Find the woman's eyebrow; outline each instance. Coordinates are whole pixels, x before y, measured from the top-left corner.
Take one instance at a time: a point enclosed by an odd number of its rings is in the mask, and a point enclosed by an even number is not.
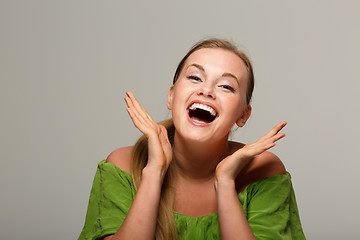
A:
[[[204,67],[198,64],[194,63],[192,64],[190,64],[187,68],[191,67],[191,66],[195,67],[204,72],[205,72],[205,71]]]
[[[226,72],[222,74],[222,77],[231,77],[234,78],[239,84],[239,80],[238,79],[235,75],[231,73]]]
[[[222,77],[230,77],[235,79],[238,84],[239,84],[239,80],[234,74],[227,72],[226,72],[222,74]],[[198,64],[194,63],[192,64],[190,64],[187,68],[191,67],[191,66],[195,67],[204,72],[205,72],[205,71],[204,67]]]

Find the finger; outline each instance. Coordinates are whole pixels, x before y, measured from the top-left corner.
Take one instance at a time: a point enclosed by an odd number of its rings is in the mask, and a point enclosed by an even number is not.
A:
[[[128,108],[132,109],[134,113],[136,113],[137,116],[141,116],[141,112],[144,110],[139,107],[140,105],[134,97],[128,93],[125,93],[128,95],[124,98],[128,107]]]
[[[272,129],[276,135],[278,133],[287,125],[287,122],[283,121],[279,123]]]
[[[144,119],[148,119],[152,121],[152,119],[145,109],[142,106],[138,101],[132,92],[126,92],[128,98],[129,98],[131,105],[132,108],[136,109],[136,110]]]
[[[161,132],[160,138],[160,142],[163,148],[163,150],[165,154],[167,160],[170,161],[171,161],[172,157],[172,149],[170,141],[169,142],[167,131],[165,127],[164,126],[160,126]]]
[[[265,148],[264,151],[261,152],[263,152],[272,148],[276,146],[277,145],[273,142],[272,142],[268,144],[263,148]]]
[[[286,135],[286,134],[282,132],[277,134],[273,137],[272,136],[272,141],[275,142],[285,137]]]
[[[258,140],[261,141],[271,138],[280,132],[287,124],[287,122],[283,121],[278,124],[265,135],[261,138]]]
[[[137,125],[135,126],[139,127],[140,123],[141,125],[145,125],[147,127],[152,127],[156,124],[149,115],[143,107],[138,102],[134,96],[131,92],[127,92],[127,97],[126,95],[125,100],[128,106],[128,108],[132,114],[130,115],[133,121],[136,121]]]
[[[147,118],[146,118],[134,108],[127,107],[127,111],[132,121],[136,128],[137,128],[144,134],[148,137],[151,135],[155,135],[159,133],[160,131],[157,124]],[[127,101],[129,101],[128,98]]]
[[[146,128],[146,123],[145,123],[140,119],[142,118],[138,118],[137,114],[130,108],[127,108],[127,111],[132,121],[136,128],[137,128],[142,132],[147,135],[146,132],[147,126]]]
[[[170,144],[168,137],[167,130],[163,125],[159,125],[161,132],[162,139],[164,143],[169,144]]]
[[[285,134],[283,133],[279,133],[277,134],[271,138],[266,141],[264,141],[261,145],[263,146],[258,148],[259,152],[260,153],[276,146],[276,143],[275,142],[279,140],[284,137],[285,137]]]
[[[138,127],[139,124],[145,124],[142,116],[141,115],[133,105],[132,101],[127,97],[125,97],[125,100],[128,106],[127,111],[129,114],[132,120],[137,127]]]
[[[286,136],[285,135],[284,133],[279,133],[274,136],[258,144],[259,145],[258,147],[259,149],[264,148],[266,149],[264,150],[268,150],[268,149],[273,147],[277,144],[274,143],[276,142]]]
[[[280,132],[286,125],[287,124],[284,120],[283,122],[281,122],[278,124],[272,129],[271,129],[267,135],[273,136]]]

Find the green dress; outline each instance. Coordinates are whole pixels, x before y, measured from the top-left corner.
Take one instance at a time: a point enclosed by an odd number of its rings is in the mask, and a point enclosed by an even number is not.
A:
[[[259,181],[248,185],[243,192],[240,192],[238,196],[249,224],[254,234],[258,240],[265,239],[305,239],[300,221],[295,197],[290,175],[288,172],[282,175],[278,175],[265,178]],[[136,193],[131,176],[126,172],[120,169],[114,165],[103,160],[98,165],[91,191],[85,224],[79,237],[79,240],[101,239],[107,235],[116,233],[123,222],[130,208]],[[201,239],[220,239],[218,217],[217,213],[198,217],[189,216],[174,212],[174,216],[179,240],[184,239],[194,240]]]

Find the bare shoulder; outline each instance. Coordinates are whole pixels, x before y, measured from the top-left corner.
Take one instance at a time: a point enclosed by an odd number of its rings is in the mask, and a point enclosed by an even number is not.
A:
[[[240,173],[236,181],[238,186],[241,191],[249,184],[256,182],[266,177],[285,174],[286,169],[280,158],[273,153],[268,151],[266,151],[261,154],[255,157]],[[241,143],[231,142],[231,144],[234,150],[235,151],[243,147],[245,145]]]
[[[127,147],[124,147],[117,149],[110,153],[106,160],[106,162],[112,163],[113,164],[119,168],[131,174],[131,155],[133,147],[131,146]]]
[[[267,151],[266,151],[261,154],[255,157],[253,161],[253,168],[252,170],[256,171],[256,170],[261,172],[263,176],[263,177],[267,177],[277,175],[284,174],[286,171],[285,167],[283,163],[278,156],[277,157],[274,153]]]

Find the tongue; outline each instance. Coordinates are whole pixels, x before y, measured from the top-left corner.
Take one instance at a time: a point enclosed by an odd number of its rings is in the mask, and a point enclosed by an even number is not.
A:
[[[205,119],[201,118],[199,118],[194,116],[192,117],[191,118],[191,119],[197,122],[202,123],[208,123],[210,122]]]

